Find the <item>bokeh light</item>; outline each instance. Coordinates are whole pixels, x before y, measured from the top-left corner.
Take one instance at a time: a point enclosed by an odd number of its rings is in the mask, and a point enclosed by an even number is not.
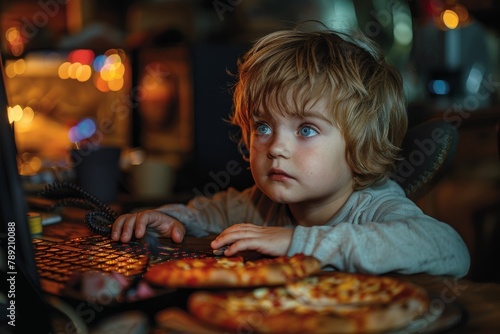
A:
[[[104,54],[95,56],[92,50],[79,49],[71,52],[68,56],[68,60],[60,65],[58,71],[58,76],[62,79],[73,79],[84,83],[94,77],[93,82],[96,88],[101,92],[118,91],[124,87],[124,81],[126,69],[124,63],[125,54],[122,50],[110,49]]]
[[[23,59],[18,59],[18,60],[11,62],[9,62],[7,66],[5,68],[5,73],[9,78],[13,78],[18,75],[22,75],[25,72],[26,68],[26,61]]]
[[[16,105],[11,107],[11,106],[7,107],[8,117],[10,123],[16,122],[20,122],[28,124],[32,122],[35,116],[35,111],[29,106],[23,108],[23,107],[19,105]]]
[[[107,57],[104,55],[100,55],[96,57],[95,58],[93,63],[93,67],[95,71],[100,72],[106,61]]]
[[[76,143],[89,138],[95,134],[97,128],[94,120],[90,118],[85,118],[77,124],[69,129],[68,136],[71,142]]]
[[[8,107],[8,115],[9,121],[10,123],[19,121],[22,119],[23,115],[23,109],[20,105],[16,105],[12,107]]]
[[[91,65],[93,62],[95,58],[95,54],[92,50],[84,49],[79,49],[71,52],[68,56],[68,61],[73,63],[77,62],[86,65]]]
[[[11,27],[6,30],[5,36],[7,41],[7,47],[12,55],[17,56],[18,56],[22,55],[25,50],[25,44],[26,42],[21,33],[18,27]]]
[[[449,29],[456,29],[458,26],[460,21],[458,15],[455,11],[447,9],[449,10],[445,10],[442,14],[442,19],[445,26]]]
[[[429,90],[432,94],[439,95],[447,95],[450,91],[450,86],[448,82],[444,80],[431,80],[429,83]]]

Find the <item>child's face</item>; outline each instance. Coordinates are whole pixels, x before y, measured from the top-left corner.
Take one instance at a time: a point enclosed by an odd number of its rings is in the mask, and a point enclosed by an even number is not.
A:
[[[353,186],[352,173],[345,159],[345,142],[340,131],[332,122],[324,100],[320,100],[302,117],[285,115],[275,112],[274,117],[267,113],[262,112],[254,119],[250,142],[250,163],[252,174],[258,187],[275,202],[287,204],[296,204],[309,203],[313,205],[327,204],[340,199],[345,199],[352,192]]]

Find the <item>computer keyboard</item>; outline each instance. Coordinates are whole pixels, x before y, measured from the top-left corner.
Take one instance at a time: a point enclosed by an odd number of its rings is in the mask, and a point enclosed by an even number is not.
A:
[[[151,255],[148,247],[144,242],[136,241],[125,243],[111,241],[108,237],[100,235],[90,235],[60,242],[41,238],[34,238],[33,243],[38,273],[42,287],[46,292],[58,294],[75,274],[90,271],[117,272],[129,278],[142,274],[147,266],[175,259],[196,257],[201,258],[214,256],[210,250],[190,250],[179,246],[158,244],[155,256]]]

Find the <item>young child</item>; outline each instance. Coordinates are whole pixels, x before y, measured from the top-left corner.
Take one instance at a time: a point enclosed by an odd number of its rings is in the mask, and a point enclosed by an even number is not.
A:
[[[120,216],[113,225],[112,239],[127,242],[133,237],[143,238],[147,228],[156,230],[161,237],[169,237],[175,242],[181,242],[186,234],[198,237],[219,234],[210,247],[217,249],[230,244],[223,254],[230,256],[249,250],[272,256],[303,254],[315,256],[324,267],[342,271],[378,274],[393,272],[407,274],[423,272],[431,274],[461,277],[467,274],[470,262],[469,253],[462,239],[450,226],[426,215],[406,197],[402,188],[388,177],[398,155],[399,146],[408,127],[401,76],[366,39],[359,35],[357,41],[350,35],[326,30],[311,32],[288,30],[269,34],[256,42],[238,65],[238,80],[234,88],[234,111],[230,121],[241,128],[242,142],[248,150],[248,159],[255,186],[240,192],[230,188],[211,197],[195,197],[187,205],[171,204],[152,210]]]

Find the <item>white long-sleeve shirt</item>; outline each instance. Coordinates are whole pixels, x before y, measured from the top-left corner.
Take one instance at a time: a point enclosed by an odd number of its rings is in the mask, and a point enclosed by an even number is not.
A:
[[[353,193],[338,213],[324,225],[308,227],[293,225],[287,205],[274,203],[255,186],[241,191],[230,188],[211,197],[196,197],[186,205],[178,204],[170,204],[160,207],[159,210],[177,219],[185,225],[189,235],[200,237],[219,233],[226,228],[236,223],[251,223],[264,226],[280,226],[294,229],[293,237],[287,255],[302,253],[313,256],[321,261],[323,267],[342,271],[377,274],[393,272],[405,274],[422,273],[462,277],[467,274],[470,264],[470,256],[464,241],[452,227],[425,214],[410,200],[406,197],[401,187],[391,179],[376,185]]]

